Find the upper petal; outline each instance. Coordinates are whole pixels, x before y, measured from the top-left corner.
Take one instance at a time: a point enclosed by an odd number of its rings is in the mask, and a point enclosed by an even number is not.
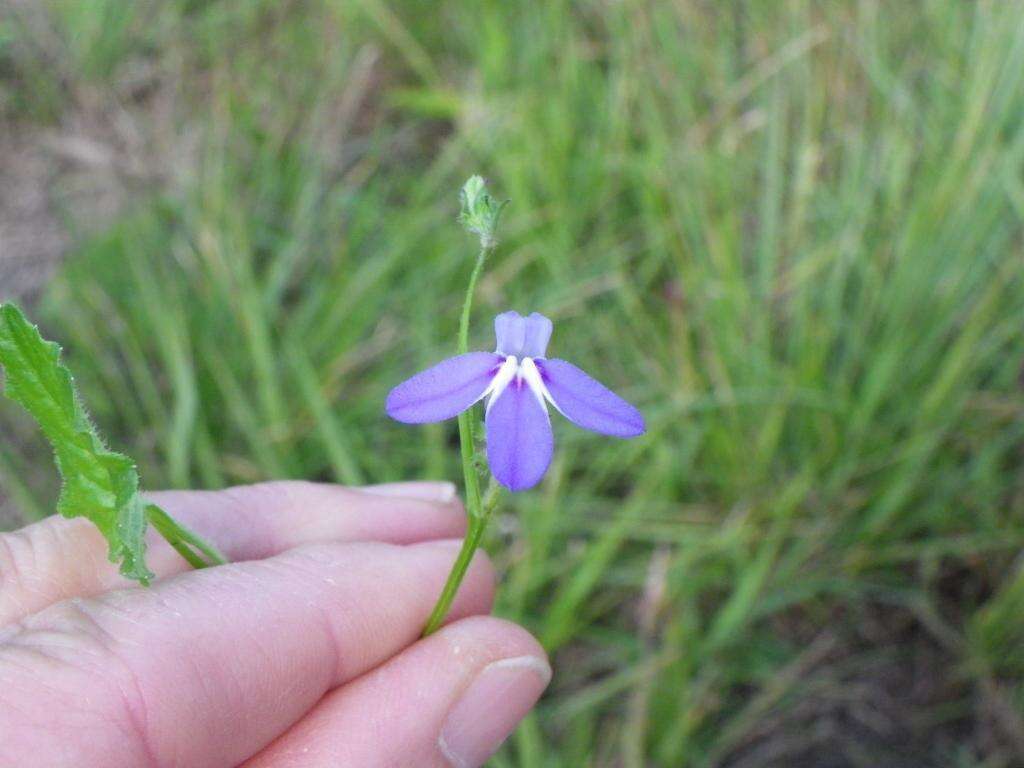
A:
[[[558,358],[535,361],[550,399],[557,409],[571,421],[580,427],[604,434],[624,438],[639,436],[645,432],[644,418],[636,408],[574,365]]]
[[[522,491],[534,486],[541,480],[549,465],[553,454],[553,435],[547,409],[521,377],[517,377],[489,404],[486,416],[487,452],[490,469],[496,479],[512,491]]]
[[[521,357],[526,335],[526,320],[518,312],[509,311],[496,315],[494,323],[497,346],[496,350],[497,354],[506,356],[511,355]]]
[[[419,373],[392,389],[387,398],[385,411],[393,418],[404,423],[424,423],[440,421],[454,416],[471,406],[482,397],[502,362],[502,358],[496,354],[484,352],[473,352],[447,359]]]
[[[553,325],[552,321],[543,315],[533,312],[525,320],[525,337],[521,357],[542,358],[546,355],[546,349],[552,335]]]
[[[535,312],[524,318],[516,311],[509,311],[495,316],[495,332],[497,343],[497,355],[512,355],[518,358],[527,357],[544,357],[552,332],[553,324],[547,317]]]

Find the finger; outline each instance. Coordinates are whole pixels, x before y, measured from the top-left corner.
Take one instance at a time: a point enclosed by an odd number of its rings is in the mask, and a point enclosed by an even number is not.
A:
[[[452,483],[401,483],[355,488],[298,481],[278,481],[215,491],[172,491],[149,494],[150,498],[174,517],[213,542],[233,561],[263,558],[302,544],[324,541],[381,541],[400,544],[461,536],[465,529],[465,516]],[[180,556],[157,536],[162,555],[181,566]]]
[[[188,573],[152,587],[111,592],[92,600],[77,599],[58,604],[0,632],[0,762],[31,754],[39,765],[180,765],[193,767],[234,765],[251,756],[295,722],[331,689],[368,671],[416,640],[455,558],[459,542],[430,542],[407,546],[372,543],[316,545],[294,549],[272,558]],[[492,572],[484,556],[476,557],[453,608],[453,619],[489,610],[493,594]]]
[[[543,649],[527,632],[514,624],[490,617],[475,617],[456,622],[408,649],[379,668],[328,695],[309,714],[249,763],[244,768],[308,768],[331,765],[350,765],[368,768],[403,765],[473,768],[483,765],[540,697],[552,675]]]
[[[263,558],[305,543],[328,541],[382,541],[404,544],[463,535],[466,520],[451,483],[404,483],[355,489],[333,485],[286,481],[233,488],[221,491],[175,491],[150,494],[150,498],[177,519],[219,547],[231,561]],[[10,534],[0,534],[0,627],[64,599],[89,596],[130,584],[107,559],[107,543],[94,525],[81,518],[69,519],[54,516]],[[188,570],[188,563],[152,530],[148,537],[147,565],[160,578]]]

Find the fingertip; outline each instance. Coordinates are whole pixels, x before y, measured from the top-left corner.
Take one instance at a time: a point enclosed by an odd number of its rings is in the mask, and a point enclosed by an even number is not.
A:
[[[354,765],[442,765],[468,768],[483,765],[538,700],[550,681],[551,669],[544,649],[528,631],[506,620],[485,616],[477,616],[454,621],[359,679],[329,694],[303,719],[245,767],[277,768],[335,764]]]
[[[550,666],[547,653],[537,638],[522,626],[503,618],[486,615],[477,615],[455,620],[437,632],[437,636],[448,644],[455,659],[463,658],[464,665],[471,667],[482,667],[494,661],[517,658],[528,658],[538,660],[534,665],[538,671],[546,668],[546,676],[550,679]]]
[[[469,768],[484,765],[537,702],[550,683],[552,672],[546,653],[537,640],[521,627],[503,620],[480,618],[466,620],[450,627],[446,639],[452,646],[452,654],[457,660],[464,644],[470,647],[477,657],[465,676],[468,682],[461,687],[445,715],[436,743],[437,750],[452,766]]]

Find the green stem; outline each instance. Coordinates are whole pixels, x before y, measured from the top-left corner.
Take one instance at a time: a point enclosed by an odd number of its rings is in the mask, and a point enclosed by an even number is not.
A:
[[[424,637],[430,635],[440,627],[449,610],[483,536],[491,515],[497,504],[500,494],[500,485],[492,479],[479,515],[469,517],[469,528],[452,569],[445,584],[440,597],[429,618],[423,633]]]
[[[150,504],[146,506],[146,515],[152,525],[189,564],[198,569],[216,565],[228,564],[228,560],[216,547],[182,525],[156,505]],[[205,556],[205,560],[200,555]]]
[[[474,465],[475,441],[472,408],[458,415],[461,455],[466,493],[467,508],[471,521],[481,513],[481,499],[478,476]],[[472,304],[477,283],[490,249],[484,245],[480,250],[465,295],[460,320],[458,340],[458,354],[465,354],[468,350],[468,335]]]
[[[473,457],[476,451],[472,407],[458,416],[461,456],[466,495],[468,530],[455,563],[424,630],[424,636],[431,634],[439,628],[449,609],[484,533],[489,516],[497,501],[497,486],[493,481],[488,491],[486,504],[481,498],[479,478]],[[473,300],[477,283],[487,257],[493,245],[483,244],[480,250],[468,284],[461,313],[458,340],[458,354],[465,354],[468,350],[468,332]]]

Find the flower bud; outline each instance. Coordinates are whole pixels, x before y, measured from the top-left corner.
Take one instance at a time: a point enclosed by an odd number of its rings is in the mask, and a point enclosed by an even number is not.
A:
[[[460,193],[461,210],[459,220],[467,230],[479,236],[482,248],[492,249],[496,243],[495,234],[499,217],[507,201],[499,203],[487,193],[484,179],[479,176],[472,176],[464,185]]]

